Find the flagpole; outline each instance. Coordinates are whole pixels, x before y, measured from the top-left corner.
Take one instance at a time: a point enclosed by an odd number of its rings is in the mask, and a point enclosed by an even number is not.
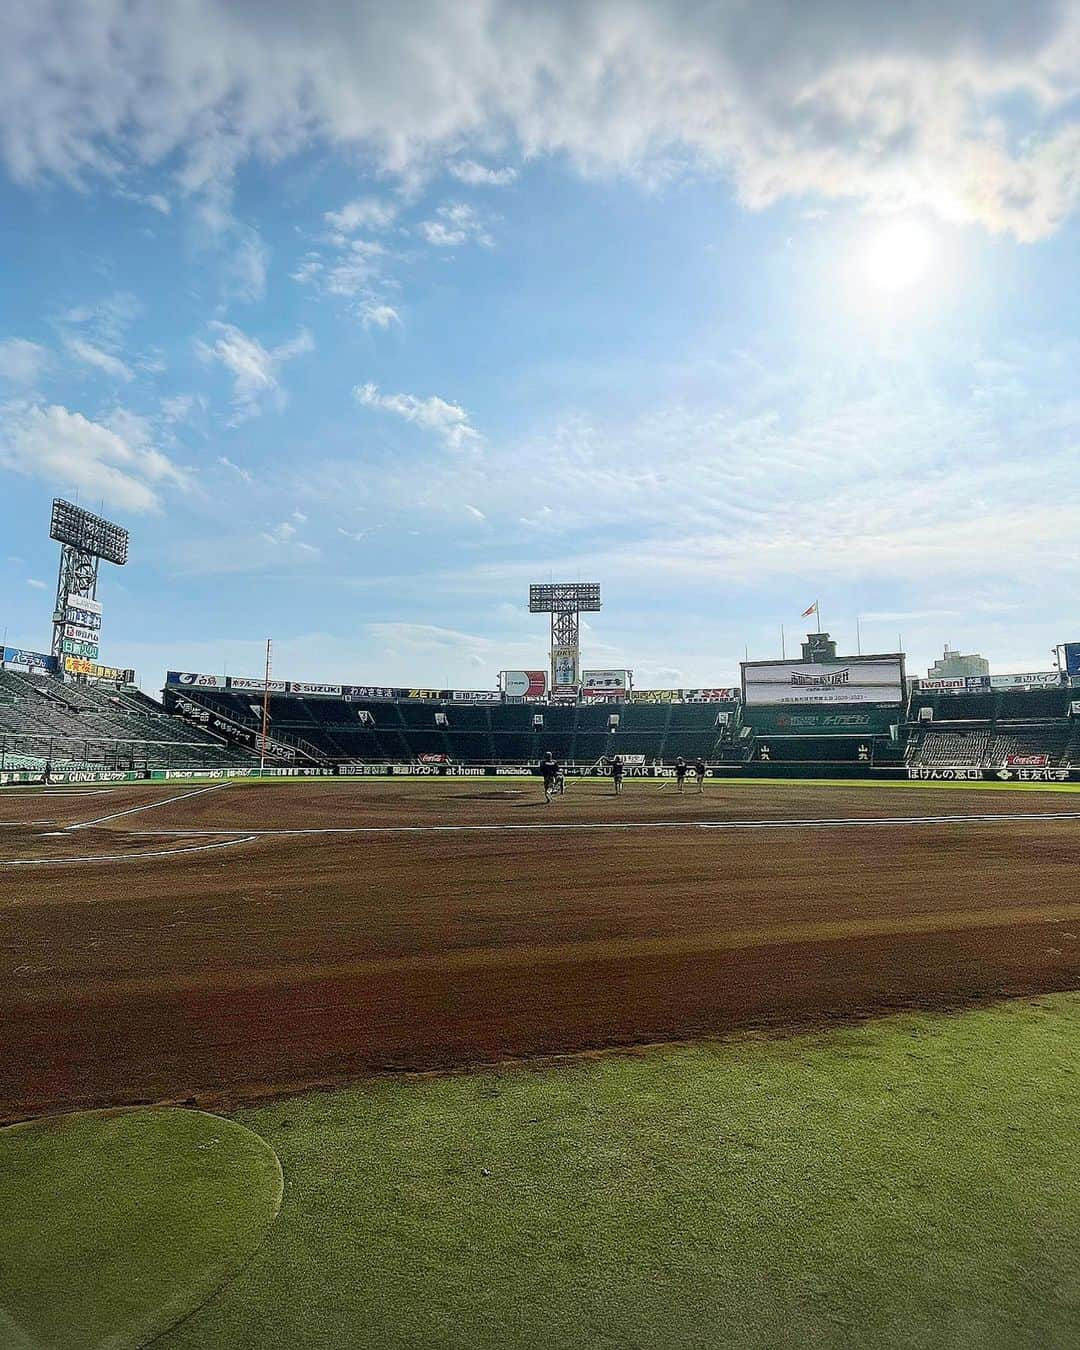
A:
[[[266,656],[261,726],[260,749],[260,778],[265,770],[269,711],[272,640],[268,637],[266,645]]]
[[[782,659],[786,661],[786,646],[784,625],[781,623],[781,635],[782,655]]]
[[[857,635],[857,654],[861,655],[861,616],[857,615],[856,619]]]

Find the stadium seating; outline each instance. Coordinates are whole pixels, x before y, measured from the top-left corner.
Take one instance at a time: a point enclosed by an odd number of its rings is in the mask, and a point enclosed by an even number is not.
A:
[[[0,672],[0,763],[6,768],[19,767],[17,760],[30,761],[24,767],[43,768],[47,762],[55,770],[95,767],[147,769],[175,767],[192,768],[222,768],[252,762],[251,752],[241,753],[210,732],[168,715],[162,706],[137,691],[85,684],[66,684],[53,677],[21,674],[8,669]]]
[[[420,756],[444,756],[459,763],[534,764],[549,749],[562,761],[588,766],[611,754],[643,755],[647,762],[672,763],[675,757],[754,766],[755,773],[786,764],[798,772],[814,773],[814,765],[886,768],[908,766],[1000,768],[1010,755],[1046,755],[1048,767],[1080,762],[1080,731],[1074,738],[1068,713],[1071,691],[1065,686],[1049,689],[971,691],[959,694],[915,691],[909,705],[871,723],[866,733],[798,734],[776,719],[775,727],[741,724],[739,704],[657,702],[491,703],[428,699],[353,699],[275,694],[269,700],[271,737],[297,748],[301,761],[414,763]],[[253,745],[263,709],[257,695],[228,689],[166,689],[165,710],[185,700],[235,723]],[[101,708],[102,715],[134,716],[134,706]],[[0,689],[0,727],[6,708]],[[898,736],[883,734],[898,722]],[[920,720],[925,708],[933,721]]]

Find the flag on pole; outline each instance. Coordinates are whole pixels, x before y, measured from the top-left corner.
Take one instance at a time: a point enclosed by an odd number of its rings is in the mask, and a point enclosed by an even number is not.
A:
[[[802,613],[801,617],[807,617],[818,612],[819,603],[816,599],[811,606]]]

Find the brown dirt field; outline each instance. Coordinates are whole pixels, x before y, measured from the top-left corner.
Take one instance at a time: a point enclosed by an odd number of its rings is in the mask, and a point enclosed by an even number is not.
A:
[[[1080,809],[1080,797],[1055,793],[764,785],[709,786],[703,799],[632,780],[618,802],[603,783],[579,784],[549,809],[531,784],[482,779],[273,784],[198,792],[186,785],[119,789],[96,798],[0,797],[0,859],[115,857],[122,861],[0,867],[0,1120],[87,1105],[191,1099],[208,1106],[383,1069],[426,1069],[739,1030],[814,1025],[902,1008],[956,1006],[972,1000],[1080,987],[1080,819],[1043,818]],[[1030,819],[731,831],[703,828],[694,821],[777,821],[1014,814]],[[416,832],[247,836],[227,831],[419,826]],[[476,830],[474,825],[625,824],[671,821],[670,828]],[[151,808],[54,838],[49,831],[134,807]],[[158,858],[151,853],[228,846]]]

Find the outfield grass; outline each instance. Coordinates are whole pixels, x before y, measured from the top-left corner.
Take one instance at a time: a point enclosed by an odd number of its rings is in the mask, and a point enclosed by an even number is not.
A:
[[[454,1077],[382,1080],[236,1113],[279,1152],[287,1182],[283,1210],[255,1261],[198,1312],[156,1343],[164,1350],[290,1347],[661,1347],[930,1347],[1049,1350],[1080,1345],[1080,1000],[1079,994],[1004,1005],[955,1016],[904,1016],[813,1036],[695,1045]]]
[[[231,1121],[197,1111],[154,1109],[63,1115],[0,1130],[0,1346],[5,1350],[124,1350],[142,1345],[199,1305],[251,1256],[278,1210],[283,1185],[277,1158],[263,1140]]]

